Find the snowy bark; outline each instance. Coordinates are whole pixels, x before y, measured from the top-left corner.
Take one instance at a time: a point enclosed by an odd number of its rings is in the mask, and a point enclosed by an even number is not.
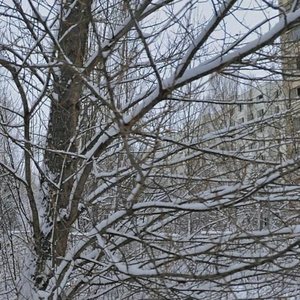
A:
[[[279,91],[272,85],[268,92],[253,82],[255,77],[275,81],[281,70],[276,39],[300,22],[300,10],[285,11],[274,6],[273,1],[263,1],[259,9],[251,2],[230,0],[224,1],[96,1],[86,0],[62,1],[52,6],[29,0],[28,7],[15,0],[12,7],[3,2],[0,11],[11,28],[16,21],[17,26],[9,33],[3,31],[0,62],[15,100],[9,109],[3,103],[0,108],[13,114],[11,122],[0,119],[0,134],[17,148],[13,164],[0,157],[1,176],[14,179],[18,187],[11,193],[19,213],[22,225],[20,230],[3,234],[27,259],[18,270],[17,258],[6,258],[6,264],[14,270],[5,289],[0,284],[0,292],[21,299],[73,299],[113,297],[123,299],[153,297],[170,299],[239,297],[247,285],[252,292],[244,297],[254,296],[257,286],[263,296],[285,297],[287,290],[296,296],[294,272],[299,266],[299,241],[300,231],[298,217],[299,172],[300,160],[297,155],[287,157],[285,151],[292,146],[297,148],[298,132],[282,134],[287,114],[296,123],[299,110],[298,105],[282,108],[287,98],[274,94]],[[286,284],[279,292],[266,290],[265,281]],[[255,15],[259,11],[259,21],[250,26],[244,19],[245,12]],[[257,107],[253,114],[244,114],[242,122],[236,111]],[[222,77],[228,77],[233,83],[222,89]],[[201,11],[208,11],[211,16],[198,17]],[[240,31],[228,24],[241,25]],[[242,84],[251,92],[243,93]],[[16,242],[21,234],[23,243]]]

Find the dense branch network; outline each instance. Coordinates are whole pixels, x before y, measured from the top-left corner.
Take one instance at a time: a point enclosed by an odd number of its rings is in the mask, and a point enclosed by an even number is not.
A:
[[[16,227],[1,227],[1,238],[10,240],[14,255],[10,258],[3,255],[0,262],[12,275],[7,278],[0,271],[0,293],[16,299],[109,299],[141,299],[146,297],[162,299],[195,299],[231,297],[290,297],[298,295],[296,271],[299,266],[299,220],[298,213],[299,176],[298,133],[297,124],[299,109],[296,103],[300,93],[294,95],[299,74],[289,67],[298,54],[286,51],[284,37],[294,34],[300,19],[300,11],[296,4],[289,7],[274,6],[273,1],[251,2],[231,0],[223,1],[129,1],[73,0],[48,2],[28,0],[23,1],[0,2],[1,30],[0,49],[1,83],[9,92],[0,99],[0,163],[0,173],[5,197],[0,198],[0,220],[5,211],[14,211],[6,218],[16,218]],[[260,20],[254,24],[246,18],[247,12]],[[25,262],[15,249],[27,255]],[[265,285],[271,281],[272,291]],[[5,207],[5,201],[13,204]]]

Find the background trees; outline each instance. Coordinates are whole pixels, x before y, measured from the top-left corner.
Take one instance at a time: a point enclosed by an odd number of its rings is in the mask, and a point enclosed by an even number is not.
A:
[[[1,106],[1,115],[8,111],[12,117],[9,122],[1,118],[1,135],[12,150],[5,149],[0,164],[14,200],[19,221],[18,229],[4,229],[11,236],[11,244],[28,257],[25,262],[19,254],[3,261],[12,271],[8,279],[3,278],[2,295],[9,298],[31,299],[122,298],[195,299],[229,297],[277,297],[298,295],[297,268],[299,263],[298,218],[298,181],[299,157],[288,148],[297,144],[297,134],[288,135],[284,129],[289,116],[298,116],[297,105],[284,106],[289,90],[281,82],[280,72],[296,75],[287,66],[282,70],[279,58],[285,55],[276,44],[280,35],[299,23],[300,10],[279,8],[271,0],[261,3],[231,0],[206,2],[190,1],[102,1],[80,0],[49,3],[30,1],[1,1],[1,64],[10,102]],[[278,83],[273,96],[258,84],[252,84],[257,78]],[[253,117],[239,121],[239,108],[253,105]],[[254,14],[259,23],[248,22],[246,15]],[[263,132],[273,132],[274,136],[264,136]],[[16,241],[21,235],[22,243]]]

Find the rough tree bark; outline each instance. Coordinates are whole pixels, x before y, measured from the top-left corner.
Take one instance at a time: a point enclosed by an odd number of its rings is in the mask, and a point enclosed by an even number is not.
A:
[[[76,218],[76,209],[79,202],[75,200],[70,203],[70,195],[75,178],[78,161],[76,157],[72,156],[66,153],[76,153],[77,149],[76,140],[76,131],[78,124],[78,119],[80,112],[80,98],[82,94],[83,84],[77,71],[83,66],[84,58],[86,57],[88,33],[91,13],[91,0],[82,0],[74,2],[69,0],[65,2],[62,11],[57,45],[55,51],[58,67],[53,71],[54,82],[47,140],[48,147],[51,151],[45,151],[45,166],[46,172],[55,184],[48,185],[45,189],[44,204],[47,208],[46,216],[49,223],[47,235],[43,237],[43,243],[37,240],[37,251],[44,251],[37,256],[42,260],[38,263],[37,275],[43,270],[48,259],[52,260],[52,267],[59,264],[59,258],[65,254],[68,238],[72,224]]]
[[[299,24],[300,10],[286,13],[286,18],[268,17],[268,10],[274,10],[277,17],[281,14],[271,1],[260,1],[261,19],[253,25],[245,24],[238,34],[227,25],[235,19],[238,26],[243,25],[239,17],[245,13],[255,16],[259,8],[255,0],[248,8],[247,1],[183,1],[163,0],[123,1],[70,0],[62,1],[12,0],[13,6],[2,1],[0,5],[0,29],[7,28],[0,40],[0,63],[16,92],[16,107],[10,109],[16,117],[11,133],[1,132],[18,150],[24,161],[9,166],[0,156],[0,166],[21,185],[25,192],[20,202],[26,208],[20,212],[27,237],[25,251],[32,254],[29,269],[21,257],[20,281],[13,278],[4,288],[8,299],[73,299],[77,297],[135,299],[153,298],[176,299],[231,298],[238,289],[259,291],[266,288],[266,282],[272,282],[270,290],[278,284],[294,283],[296,267],[300,267],[298,214],[289,219],[277,205],[291,201],[298,201],[299,185],[293,186],[284,178],[290,174],[294,179],[300,164],[299,156],[288,162],[273,162],[260,156],[265,150],[265,136],[256,133],[261,128],[277,128],[278,111],[265,116],[254,113],[247,122],[232,119],[240,106],[262,105],[264,101],[251,95],[245,99],[228,97],[220,97],[220,83],[211,88],[206,80],[217,73],[237,78],[239,84],[245,82],[244,68],[257,68],[274,74],[274,67],[265,62],[277,60],[268,46],[287,30]],[[261,202],[274,214],[274,229],[257,228],[257,207]],[[83,116],[83,105],[95,108],[90,124],[84,123],[90,116]],[[266,290],[262,297],[285,297],[284,287],[281,292]],[[207,4],[211,9],[209,19],[202,20],[198,12],[207,10]],[[273,135],[268,141],[272,148],[281,150]],[[125,61],[121,58],[127,50],[131,52]],[[80,216],[78,204],[87,209]],[[210,88],[219,92],[206,97]],[[293,116],[298,115],[298,109],[292,109]],[[75,228],[75,221],[85,223]],[[287,257],[293,264],[286,266]],[[2,120],[0,126],[10,126]],[[0,296],[4,284],[0,281]],[[271,26],[265,34],[265,25]]]

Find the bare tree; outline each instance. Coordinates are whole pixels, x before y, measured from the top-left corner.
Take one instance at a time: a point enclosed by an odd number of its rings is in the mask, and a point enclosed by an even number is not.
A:
[[[13,148],[18,165],[1,156],[0,166],[6,172],[5,177],[19,184],[7,186],[23,197],[14,197],[23,229],[17,233],[24,237],[21,244],[11,237],[11,243],[18,249],[13,258],[2,261],[8,265],[19,264],[12,276],[1,287],[2,297],[24,299],[218,299],[223,297],[272,298],[298,296],[299,238],[298,196],[299,190],[297,173],[300,161],[297,152],[287,156],[288,146],[297,144],[297,134],[286,135],[286,115],[298,116],[298,105],[285,106],[287,90],[280,75],[289,71],[297,78],[287,63],[280,67],[280,60],[287,54],[279,43],[280,36],[299,24],[300,11],[296,6],[280,7],[273,1],[160,1],[100,0],[32,1],[0,1],[1,54],[0,62],[13,107],[0,106],[1,112],[9,109],[15,116],[15,123],[6,124],[1,118],[1,134]],[[254,84],[258,79],[278,82],[277,87],[258,92],[262,84]],[[237,112],[246,107],[247,119],[239,120]],[[260,22],[246,21],[245,14],[252,14]],[[220,75],[231,79],[231,85],[218,80]],[[252,116],[250,107],[257,107]],[[275,134],[266,136],[261,131]]]

